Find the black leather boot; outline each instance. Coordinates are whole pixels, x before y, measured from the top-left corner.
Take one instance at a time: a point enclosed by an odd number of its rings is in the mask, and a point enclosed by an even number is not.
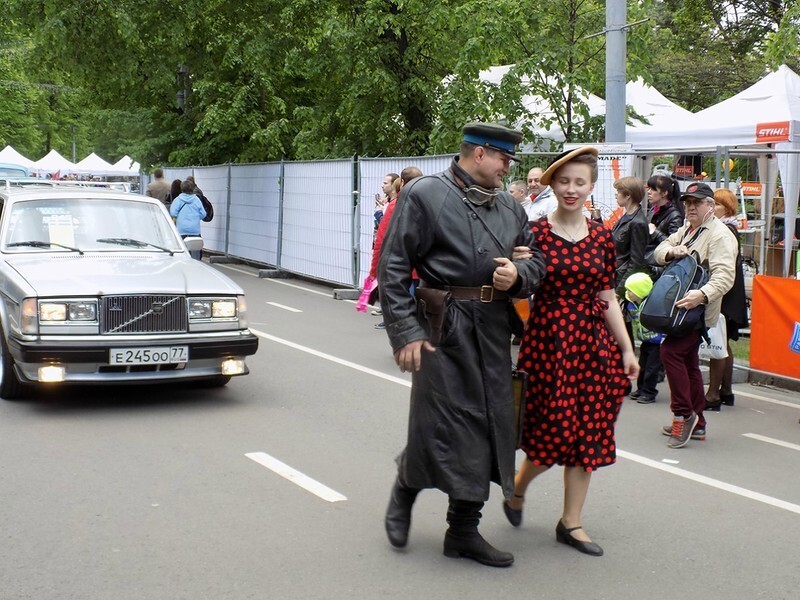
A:
[[[457,500],[450,498],[447,516],[449,527],[444,538],[444,555],[451,558],[469,558],[486,565],[497,567],[507,567],[513,564],[514,558],[511,553],[500,551],[487,542],[480,534],[477,528],[481,515],[480,511],[483,506],[483,502],[476,502]]]
[[[387,535],[391,544],[395,547],[401,548],[407,544],[410,525],[412,506],[419,491],[418,489],[410,488],[402,484],[399,475],[395,481],[391,494],[385,517],[385,526]]]

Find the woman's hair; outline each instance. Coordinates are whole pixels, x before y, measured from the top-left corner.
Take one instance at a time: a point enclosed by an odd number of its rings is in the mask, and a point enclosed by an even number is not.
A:
[[[170,194],[173,199],[177,198],[177,197],[181,192],[181,183],[182,183],[180,179],[176,179],[171,182]]]
[[[181,192],[190,194],[193,193],[196,187],[194,183],[187,178],[181,184]]]
[[[658,174],[650,177],[647,182],[647,188],[654,189],[663,192],[672,203],[677,205],[678,201],[681,196],[681,191],[677,179],[663,174]]]
[[[393,197],[397,197],[399,193],[402,186],[402,181],[400,177],[399,176],[393,180],[392,185],[392,189]]]
[[[598,179],[598,161],[597,157],[589,153],[581,154],[571,159],[559,167],[553,174],[551,178],[551,181],[555,179],[557,172],[564,166],[571,163],[584,164],[590,167],[591,171],[591,182],[595,184]]]
[[[621,178],[614,182],[613,186],[616,190],[629,197],[634,203],[639,204],[643,201],[645,195],[644,184],[640,178],[631,176],[627,176]]]
[[[730,189],[721,188],[714,191],[714,202],[721,205],[725,208],[726,216],[731,217],[738,214],[738,202],[735,194]]]

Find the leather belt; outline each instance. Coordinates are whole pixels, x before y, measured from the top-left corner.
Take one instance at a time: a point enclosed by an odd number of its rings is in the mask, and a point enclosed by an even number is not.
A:
[[[431,285],[425,284],[424,287],[439,289],[449,292],[454,299],[465,300],[476,300],[484,303],[488,303],[494,301],[507,301],[510,297],[507,293],[496,289],[492,285],[487,285],[472,287],[437,285]]]

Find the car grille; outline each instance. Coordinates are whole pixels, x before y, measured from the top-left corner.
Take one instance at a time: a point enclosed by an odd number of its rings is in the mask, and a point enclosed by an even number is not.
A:
[[[177,333],[186,332],[188,328],[188,319],[186,307],[186,298],[182,296],[103,296],[102,301],[102,307],[101,334],[157,333]]]

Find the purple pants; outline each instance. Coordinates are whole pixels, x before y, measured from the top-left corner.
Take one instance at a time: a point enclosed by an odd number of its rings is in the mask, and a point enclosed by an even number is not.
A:
[[[706,401],[702,376],[699,365],[698,349],[701,342],[701,331],[695,330],[684,336],[678,337],[668,335],[660,346],[660,356],[666,372],[671,394],[671,403],[670,407],[674,415],[689,418],[693,412],[698,415],[698,428],[705,428],[706,421],[703,415]]]

